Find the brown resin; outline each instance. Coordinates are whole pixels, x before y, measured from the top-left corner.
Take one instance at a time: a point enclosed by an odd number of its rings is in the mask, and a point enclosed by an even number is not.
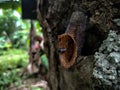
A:
[[[74,63],[77,56],[77,51],[76,42],[74,38],[71,34],[66,34],[68,33],[61,35],[58,36],[58,40],[59,44],[58,42],[59,49],[66,49],[66,51],[64,52],[60,52],[59,55],[60,61],[65,68],[68,68],[74,64],[72,63]]]
[[[84,14],[80,12],[76,12],[70,17],[72,18],[69,24],[65,33],[61,35],[58,35],[58,45],[59,57],[61,65],[65,68],[69,68],[70,67],[74,64],[77,57],[78,56],[82,53],[81,52],[84,42],[85,29],[86,23],[86,16],[84,16]]]

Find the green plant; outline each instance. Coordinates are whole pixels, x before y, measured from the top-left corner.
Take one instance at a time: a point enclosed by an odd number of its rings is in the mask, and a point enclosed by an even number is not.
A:
[[[1,71],[4,66],[5,68],[5,66],[10,69],[16,68],[19,67],[25,67],[27,65],[28,61],[28,53],[25,51],[21,49],[10,49],[6,51],[2,51],[0,54],[0,65],[1,69],[0,67]]]
[[[31,90],[44,90],[44,89],[36,87],[32,87]]]
[[[27,32],[24,30],[20,30],[22,31],[18,31],[14,32],[14,34],[11,40],[12,40],[13,46],[13,47],[18,48],[23,47],[21,48],[26,47],[27,47],[27,44],[26,43],[28,39],[28,30]]]
[[[47,67],[48,70],[48,60],[46,55],[45,54],[41,56],[42,63]]]
[[[0,37],[0,49],[9,49],[12,45],[10,41],[8,39],[7,41],[5,36],[1,36],[3,37]]]
[[[25,21],[21,20],[20,15],[17,11],[10,9],[6,10],[1,10],[2,14],[0,14],[0,49],[7,49],[11,47],[16,48],[21,48],[19,47],[26,48],[27,46],[27,44],[26,43],[28,39],[29,30],[30,26],[28,22],[29,21]]]
[[[14,86],[19,86],[21,83],[21,77],[19,75],[20,71],[21,73],[21,68],[24,67],[26,67],[28,63],[28,55],[26,51],[18,49],[8,49],[10,50],[0,52],[0,90],[5,90],[6,86],[10,86],[12,84],[16,85]]]
[[[16,82],[20,82],[21,80],[20,76],[18,75],[17,75],[20,71],[21,70],[13,69],[15,70],[8,71],[1,73],[0,74],[0,87],[1,85],[4,89],[7,85],[8,86],[13,83]]]
[[[1,15],[0,16],[0,35],[2,35],[5,31],[7,34],[9,38],[13,33],[15,30],[19,30],[20,28],[21,27],[16,25],[18,24],[16,23],[18,20],[18,19],[13,13],[15,12],[11,9],[7,9],[9,10],[5,10],[1,11],[4,13]]]

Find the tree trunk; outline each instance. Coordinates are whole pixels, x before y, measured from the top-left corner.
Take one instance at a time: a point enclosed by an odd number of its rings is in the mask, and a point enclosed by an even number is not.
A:
[[[37,11],[38,19],[43,29],[44,40],[45,40],[44,46],[46,54],[49,60],[49,70],[48,79],[51,90],[109,90],[113,90],[112,85],[110,89],[110,87],[104,86],[106,89],[102,88],[103,86],[100,86],[96,87],[97,85],[95,81],[94,83],[93,74],[94,62],[95,62],[94,58],[94,54],[99,48],[103,40],[107,37],[107,34],[111,28],[115,30],[119,28],[113,23],[112,19],[114,18],[118,18],[120,15],[120,6],[119,8],[120,1],[110,0],[96,0],[98,1],[90,0],[37,0]]]

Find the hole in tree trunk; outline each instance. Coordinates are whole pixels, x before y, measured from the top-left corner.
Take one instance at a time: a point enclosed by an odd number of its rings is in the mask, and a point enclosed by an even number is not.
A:
[[[85,38],[85,42],[82,49],[81,54],[84,56],[92,55],[97,51],[98,51],[99,48],[105,38],[105,34],[100,32],[100,30],[95,26],[91,26],[93,27],[88,28],[85,33],[86,33]]]

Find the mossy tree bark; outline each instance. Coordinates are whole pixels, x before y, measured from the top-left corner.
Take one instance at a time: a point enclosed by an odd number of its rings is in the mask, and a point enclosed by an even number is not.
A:
[[[48,79],[51,90],[98,90],[100,89],[93,85],[97,85],[96,84],[93,79],[94,58],[94,54],[98,49],[102,42],[107,36],[107,34],[110,29],[114,29],[115,30],[119,28],[113,23],[112,19],[120,17],[120,9],[119,5],[120,3],[119,1],[111,0],[96,0],[98,1],[92,0],[37,0],[37,4],[38,4],[37,8],[38,18],[43,29],[44,40],[45,40],[44,46],[46,54],[49,60],[49,70]],[[64,68],[66,67],[62,66],[60,61],[58,51],[59,51],[58,42],[58,35],[64,34],[66,31],[69,24],[70,26],[70,20],[74,20],[72,18],[72,16],[75,11],[84,13],[85,16],[74,16],[77,18],[76,22],[79,27],[78,32],[82,29],[84,29],[84,33],[83,31],[77,38],[78,40],[82,38],[83,39],[79,41],[82,46],[81,48],[80,46],[80,54],[78,50],[78,53],[75,62],[70,67]],[[87,19],[86,17],[87,22],[85,24],[85,21],[81,19],[85,17],[86,15]],[[77,19],[78,21],[80,17],[81,22],[77,22]],[[101,86],[100,90],[104,90]],[[85,38],[80,36],[85,35]],[[105,90],[109,90],[108,88]]]

